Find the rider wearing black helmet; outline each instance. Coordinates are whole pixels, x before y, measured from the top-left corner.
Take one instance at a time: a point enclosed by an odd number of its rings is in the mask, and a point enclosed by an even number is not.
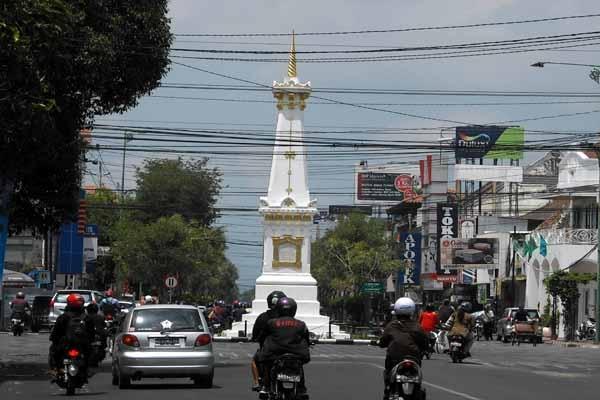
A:
[[[260,361],[258,359],[258,354],[263,346],[264,339],[261,339],[261,335],[269,320],[277,317],[275,307],[279,299],[285,297],[284,293],[280,291],[272,291],[267,297],[267,310],[258,316],[254,324],[252,332],[252,340],[259,343],[259,348],[253,359],[251,366],[252,367],[253,383],[253,390],[258,391],[260,390],[259,376],[262,376],[262,369],[260,365]]]
[[[310,340],[308,328],[304,322],[294,318],[297,310],[297,305],[295,299],[285,297],[278,299],[276,311],[279,317],[269,320],[259,339],[262,339],[264,344],[259,357],[265,365],[267,371],[269,370],[268,365],[273,362],[276,358],[284,354],[294,354],[304,365],[310,361],[310,351],[309,353]],[[306,388],[304,382],[304,375],[302,371],[302,379],[299,385],[298,389],[300,396],[306,398]]]
[[[10,303],[11,315],[10,319],[16,318],[20,318],[24,321],[28,318],[27,312],[31,310],[29,303],[25,300],[25,294],[22,292],[18,292],[15,297]]]

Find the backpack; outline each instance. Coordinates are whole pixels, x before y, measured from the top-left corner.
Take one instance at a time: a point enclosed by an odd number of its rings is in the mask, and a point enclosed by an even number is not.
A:
[[[88,342],[86,334],[85,323],[83,319],[79,316],[71,316],[69,319],[67,324],[65,338],[66,336],[67,343],[80,343],[82,344]]]

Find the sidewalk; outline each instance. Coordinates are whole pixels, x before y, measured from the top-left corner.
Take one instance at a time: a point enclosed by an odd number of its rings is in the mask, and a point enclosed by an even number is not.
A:
[[[600,345],[592,342],[569,342],[562,340],[548,340],[544,339],[544,344],[546,344],[563,347],[566,348],[583,348],[596,349],[600,349]]]

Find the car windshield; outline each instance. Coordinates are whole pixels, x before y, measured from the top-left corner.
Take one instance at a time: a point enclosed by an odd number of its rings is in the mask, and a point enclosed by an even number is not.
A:
[[[57,294],[55,301],[57,303],[66,303],[67,301],[67,297],[71,294],[76,293],[80,295],[84,298],[85,303],[87,303],[91,301],[91,294],[88,292],[62,292]]]
[[[529,318],[532,319],[539,319],[539,315],[537,310],[524,310],[526,311]],[[513,310],[511,313],[511,318],[514,318],[518,310]]]
[[[130,330],[133,331],[151,331],[174,330],[186,330],[203,332],[204,329],[201,318],[197,310],[191,309],[186,309],[159,308],[153,309],[136,310],[133,315]]]

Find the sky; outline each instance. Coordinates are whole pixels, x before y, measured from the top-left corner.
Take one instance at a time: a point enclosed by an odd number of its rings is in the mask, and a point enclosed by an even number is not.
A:
[[[594,0],[532,0],[376,1],[342,0],[314,1],[230,0],[224,1],[172,0],[170,4],[171,30],[177,34],[297,33],[397,29],[535,19],[600,13],[600,4]],[[309,100],[305,115],[306,138],[314,136],[351,139],[435,141],[443,128],[457,125],[428,118],[480,124],[488,124],[527,119],[519,124],[529,130],[576,131],[597,131],[600,115],[600,99],[587,98],[505,97],[422,95],[334,94],[319,94],[342,102],[397,104],[372,107],[394,111],[386,112]],[[594,92],[600,94],[600,87],[588,78],[589,68],[572,66],[548,65],[542,69],[529,67],[533,62],[544,61],[589,64],[600,63],[600,38],[598,44],[573,48],[485,56],[355,63],[303,63],[302,58],[328,55],[298,55],[298,73],[300,81],[310,81],[313,88],[357,88],[384,89]],[[194,90],[161,87],[142,99],[138,107],[124,114],[97,118],[96,122],[122,125],[235,130],[248,134],[250,129],[274,137],[276,111],[269,91]],[[347,50],[445,45],[598,31],[600,17],[549,22],[457,29],[351,35],[296,36],[297,50]],[[395,153],[380,156],[330,149],[326,152],[309,147],[309,181],[311,192],[323,210],[330,204],[353,204],[353,168],[360,160],[367,159],[370,165],[393,162],[416,163],[421,156]],[[266,193],[271,159],[268,146],[258,150],[261,154],[242,155],[247,148],[230,146],[229,150],[240,154],[209,154],[210,164],[223,172],[223,191],[218,203],[220,207],[258,207],[258,197]],[[262,226],[257,212],[224,212],[215,225],[224,227],[229,243],[228,256],[238,267],[241,291],[252,287],[262,265],[262,247],[254,245],[262,241]],[[284,79],[287,63],[263,63],[182,59],[173,57],[171,61],[265,85]],[[189,37],[177,36],[172,48],[288,51],[291,37]],[[163,84],[252,85],[179,65],[172,64]],[[149,157],[176,157],[176,154],[128,152],[126,159],[125,189],[135,188],[134,169]],[[109,174],[102,179],[113,187],[121,180],[122,153],[117,151],[102,151],[101,156]],[[217,57],[287,58],[283,56],[231,54],[210,54]],[[507,103],[537,102],[546,104],[472,105],[498,102]],[[546,140],[549,136],[528,134],[527,140]],[[207,54],[172,52],[172,55],[202,56]],[[527,154],[525,162],[532,162],[540,154]],[[102,145],[121,141],[97,140]],[[408,117],[394,112],[416,115],[427,118]],[[436,128],[425,132],[418,132],[423,128]],[[98,180],[90,174],[88,181]],[[547,104],[559,101],[566,104]]]

